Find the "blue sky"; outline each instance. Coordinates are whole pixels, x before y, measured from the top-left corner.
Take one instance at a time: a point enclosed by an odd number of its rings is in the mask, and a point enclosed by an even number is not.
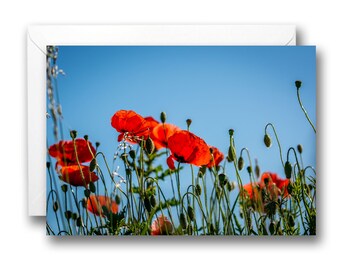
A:
[[[209,144],[217,147],[224,153],[229,145],[228,129],[235,129],[235,140],[238,154],[242,147],[248,147],[253,160],[257,158],[262,171],[276,172],[283,177],[284,172],[280,162],[279,153],[271,129],[269,132],[273,140],[273,146],[269,149],[263,145],[264,128],[267,123],[273,123],[280,138],[285,159],[287,149],[300,143],[304,148],[304,164],[315,166],[316,158],[316,137],[299,106],[294,81],[302,80],[301,99],[313,123],[316,123],[316,63],[314,46],[259,47],[221,46],[117,46],[59,46],[58,66],[67,74],[58,78],[59,93],[63,111],[65,135],[72,129],[78,130],[79,137],[88,134],[93,143],[97,141],[101,142],[101,149],[111,160],[116,149],[118,133],[111,127],[110,120],[113,114],[120,109],[134,110],[143,116],[152,116],[159,120],[159,114],[163,111],[167,113],[167,121],[185,129],[187,117],[192,119],[191,131],[205,140]],[[51,131],[52,121],[47,121],[48,142],[53,142]],[[227,172],[232,170],[228,164]],[[247,175],[246,171],[242,171],[243,176]]]

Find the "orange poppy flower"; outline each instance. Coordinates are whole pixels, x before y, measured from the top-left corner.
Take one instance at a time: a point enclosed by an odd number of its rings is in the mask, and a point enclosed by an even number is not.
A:
[[[171,155],[169,156],[167,161],[168,165],[174,163],[169,159],[173,159],[179,162],[192,164],[198,166],[206,165],[210,162],[211,158],[211,154],[208,146],[203,139],[199,137],[188,131],[182,130],[183,131],[178,131],[173,134],[168,140],[168,147],[171,151]],[[174,166],[169,169],[175,169]]]
[[[79,139],[75,139],[75,144],[72,140],[68,141],[62,141],[49,147],[48,151],[51,156],[57,159],[57,165],[65,166],[69,165],[73,165],[77,164],[76,153],[76,149],[78,157],[80,163],[87,162],[91,161],[96,152],[95,148],[93,147],[91,143],[81,138],[77,138]],[[74,143],[76,147],[75,151]]]
[[[65,166],[61,167],[60,171],[62,180],[63,181],[70,184],[74,186],[87,186],[90,182],[94,182],[98,180],[99,178],[95,173],[90,171],[89,166],[79,165],[81,166],[75,165],[71,165],[69,166]],[[84,175],[84,180],[83,178]]]
[[[104,206],[106,206],[107,210],[112,212],[113,214],[117,214],[118,212],[118,207],[117,203],[112,200],[108,197],[106,196],[96,195],[92,195],[88,198],[87,203],[87,210],[94,214],[98,216],[105,216],[105,215],[102,208]]]
[[[259,196],[259,190],[260,192],[259,185],[255,183],[249,183],[244,185],[243,184],[243,189],[250,200],[258,200]]]
[[[175,132],[180,131],[180,128],[172,124],[164,123],[163,125],[162,123],[155,126],[150,134],[151,139],[152,139],[157,150],[168,146],[168,138],[172,136]]]
[[[279,178],[277,174],[268,172],[264,172],[261,177],[260,184],[262,187],[265,187],[266,183],[264,182],[267,182],[268,188],[272,190],[276,190],[277,193],[279,193],[279,195],[283,195],[283,197],[285,197],[289,196],[288,190],[288,186],[290,182],[289,179],[283,179]]]
[[[210,149],[212,149],[212,153],[213,157],[207,166],[209,168],[218,166],[220,163],[224,158],[224,154],[221,152],[220,152],[218,148],[211,146]]]
[[[113,115],[111,119],[111,123],[112,127],[116,129],[120,133],[118,137],[118,141],[125,139],[131,142],[137,142],[143,138],[145,139],[148,138],[150,126],[149,121],[145,120],[142,116],[131,110],[120,110]]]
[[[171,222],[165,216],[161,215],[161,216],[154,220],[151,226],[151,235],[168,235],[172,233],[173,231],[173,227]]]

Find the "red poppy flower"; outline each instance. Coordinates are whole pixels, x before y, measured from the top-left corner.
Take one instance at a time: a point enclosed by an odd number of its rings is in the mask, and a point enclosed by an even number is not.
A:
[[[143,138],[145,139],[148,138],[149,134],[150,125],[148,121],[138,114],[131,110],[120,110],[113,115],[111,119],[111,123],[112,127],[116,129],[120,133],[118,137],[118,142],[125,138],[131,142],[137,142]]]
[[[93,147],[91,143],[81,138],[77,138],[79,139],[75,139],[75,142],[71,141],[62,141],[49,147],[48,151],[51,156],[57,159],[57,165],[65,166],[69,165],[73,165],[77,164],[76,151],[78,156],[79,162],[82,163],[91,161],[96,152],[95,148]],[[75,151],[74,143],[77,149]]]
[[[219,165],[220,163],[224,158],[224,154],[221,152],[220,152],[218,148],[211,146],[210,149],[212,149],[212,153],[213,157],[210,162],[207,166],[209,168],[214,167]]]
[[[248,196],[250,200],[255,200],[255,201],[259,198],[259,194],[260,188],[259,190],[259,185],[255,183],[250,183],[243,185],[243,189],[246,193],[247,194],[244,194]]]
[[[153,128],[159,124],[159,122],[152,117],[150,116],[143,118],[148,122],[150,130],[150,132],[151,132]]]
[[[165,216],[161,215],[161,216],[154,220],[151,226],[151,235],[168,235],[172,233],[173,231],[173,227],[171,222]]]
[[[155,126],[150,134],[151,139],[152,139],[157,150],[168,146],[168,140],[175,132],[180,131],[180,128],[172,124],[164,123],[163,125],[162,123]]]
[[[260,184],[263,188],[266,184],[266,181],[269,189],[273,190],[275,189],[278,194],[279,192],[279,195],[283,195],[283,197],[285,197],[289,196],[288,190],[288,186],[290,182],[289,179],[283,179],[279,178],[277,174],[268,172],[266,172],[262,174],[260,182]]]
[[[179,162],[192,164],[198,166],[206,165],[210,162],[211,158],[211,154],[208,146],[205,141],[192,133],[188,131],[178,131],[173,134],[168,140],[168,147],[171,151],[171,155],[169,156],[167,161],[168,165],[172,163],[170,159],[174,159]],[[174,165],[172,168],[171,169],[174,169]]]
[[[94,182],[98,180],[100,178],[93,172],[91,172],[88,166],[80,165],[81,166],[75,165],[71,165],[69,166],[65,166],[61,167],[60,171],[62,180],[63,181],[70,184],[74,186],[87,186],[90,182]]]
[[[117,203],[112,200],[108,197],[99,195],[92,195],[88,198],[87,203],[87,210],[94,214],[98,216],[105,216],[105,215],[102,208],[104,207],[102,206],[106,206],[107,210],[112,212],[113,214],[117,214],[118,212],[118,207]]]

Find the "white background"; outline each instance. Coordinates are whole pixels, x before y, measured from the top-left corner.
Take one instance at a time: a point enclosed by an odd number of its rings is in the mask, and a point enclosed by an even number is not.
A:
[[[279,1],[249,0],[227,1],[173,0],[169,1],[155,0],[68,1],[64,0],[54,1],[40,0],[14,1],[0,1],[0,32],[1,36],[0,49],[0,108],[1,112],[0,131],[0,176],[0,243],[1,249],[0,269],[39,269],[84,268],[89,269],[97,267],[115,269],[122,267],[139,269],[168,267],[181,269],[185,266],[191,268],[200,267],[209,269],[215,267],[230,269],[268,269],[318,269],[333,264],[331,268],[336,269],[340,264],[337,257],[339,250],[340,210],[338,206],[339,164],[337,153],[339,149],[339,106],[338,102],[340,90],[339,69],[340,43],[338,26],[340,19],[335,1],[301,1],[291,0]],[[226,238],[179,239],[175,238],[164,240],[152,238],[54,238],[45,236],[44,218],[29,218],[27,212],[27,174],[26,109],[26,27],[31,24],[118,24],[296,24],[298,33],[297,43],[303,45],[317,45],[318,114],[317,159],[318,181],[318,236],[313,238]]]

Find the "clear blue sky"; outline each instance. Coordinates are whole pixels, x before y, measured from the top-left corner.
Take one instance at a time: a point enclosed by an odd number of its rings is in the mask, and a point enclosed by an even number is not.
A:
[[[59,46],[58,66],[65,71],[66,76],[59,76],[58,82],[60,99],[63,109],[65,135],[72,129],[78,130],[79,137],[88,134],[92,142],[100,141],[102,150],[109,159],[113,157],[117,144],[118,133],[110,126],[110,117],[120,109],[131,109],[144,116],[152,116],[159,120],[160,111],[166,111],[169,122],[185,129],[187,117],[192,119],[191,131],[205,140],[209,144],[217,147],[225,153],[229,144],[228,129],[234,129],[236,146],[238,153],[243,146],[249,149],[253,160],[257,158],[262,171],[276,172],[283,177],[284,173],[280,162],[278,149],[272,131],[273,145],[269,150],[263,145],[264,127],[269,121],[275,125],[282,145],[285,159],[287,149],[300,143],[304,146],[304,164],[315,166],[316,158],[316,137],[299,106],[294,81],[302,80],[301,97],[313,123],[316,123],[316,69],[315,46],[266,47],[212,46],[146,46]],[[49,142],[53,141],[51,134],[51,121],[47,121],[47,134]],[[248,180],[245,170],[241,173]],[[227,172],[233,171],[228,164]]]

